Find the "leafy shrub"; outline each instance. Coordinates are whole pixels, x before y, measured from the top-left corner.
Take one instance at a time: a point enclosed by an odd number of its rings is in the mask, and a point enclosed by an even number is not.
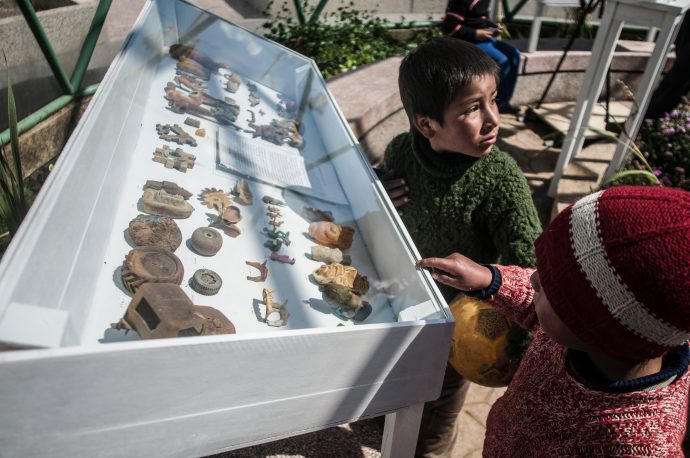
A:
[[[654,173],[664,186],[679,187],[690,191],[690,102],[685,98],[682,103],[674,110],[658,120],[645,120],[640,129],[636,142],[640,150],[651,166]],[[643,167],[639,159],[633,159],[628,168],[639,168]]]
[[[268,30],[265,36],[291,49],[311,58],[315,61],[324,77],[328,78],[378,60],[401,54],[407,49],[424,40],[429,36],[440,32],[434,30],[416,33],[410,44],[404,44],[392,37],[388,29],[389,21],[374,16],[373,12],[356,10],[353,2],[340,6],[337,10],[302,24],[293,18],[287,3],[283,3],[282,7],[275,19],[261,26]],[[307,17],[314,13],[314,6],[305,5],[304,10]]]

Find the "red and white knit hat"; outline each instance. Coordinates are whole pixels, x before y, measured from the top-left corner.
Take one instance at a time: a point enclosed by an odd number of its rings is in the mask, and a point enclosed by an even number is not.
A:
[[[654,187],[615,187],[585,197],[559,214],[535,243],[538,269],[541,285],[555,312],[567,327],[587,345],[615,358],[642,360],[658,356],[690,339],[690,193],[679,189]]]

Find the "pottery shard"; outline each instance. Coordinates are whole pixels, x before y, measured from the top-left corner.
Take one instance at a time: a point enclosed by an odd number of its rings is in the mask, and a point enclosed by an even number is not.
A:
[[[190,216],[194,209],[190,203],[186,202],[182,196],[170,194],[163,189],[158,190],[150,189],[145,189],[142,199],[143,204],[142,207],[143,211],[150,214],[174,218],[186,218]]]
[[[321,285],[333,285],[346,287],[358,294],[365,294],[369,288],[368,278],[359,274],[356,268],[336,263],[328,265],[324,264],[312,273],[315,281]]]
[[[157,246],[174,252],[178,248],[181,243],[182,239],[181,231],[173,219],[166,217],[147,215],[139,215],[130,222],[128,232],[131,239],[138,246]]]
[[[214,256],[220,249],[222,247],[223,241],[221,234],[215,229],[207,227],[200,227],[193,232],[190,243],[193,249],[198,253],[205,256]]]
[[[163,189],[169,194],[177,195],[181,196],[184,200],[188,200],[193,194],[185,189],[177,185],[176,183],[168,181],[163,181],[147,180],[143,188],[146,189],[160,190]]]
[[[138,287],[146,283],[170,283],[180,285],[184,274],[184,270],[181,261],[171,252],[163,248],[152,246],[143,246],[132,249],[126,256],[121,269],[121,275],[124,286],[131,292],[135,293]]]
[[[252,205],[253,199],[253,194],[250,188],[247,180],[241,180],[234,186],[233,193],[237,196],[237,200],[241,203],[245,205]]]
[[[339,225],[332,222],[324,221],[310,223],[308,231],[309,233],[316,243],[333,248],[346,249],[351,248],[353,236],[355,231],[352,227]]]
[[[172,284],[149,283],[140,286],[129,305],[123,318],[117,323],[113,323],[111,327],[116,329],[133,330],[143,339],[225,334],[235,334],[234,324],[218,310],[207,306],[195,306],[180,287]]]

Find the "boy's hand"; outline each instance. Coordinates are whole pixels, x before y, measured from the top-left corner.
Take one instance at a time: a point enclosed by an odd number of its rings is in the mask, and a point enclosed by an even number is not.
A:
[[[409,188],[407,185],[405,180],[401,178],[395,178],[395,171],[392,170],[382,175],[379,175],[379,178],[394,206],[401,216],[402,212],[400,208],[410,201],[409,194]]]
[[[490,39],[494,36],[494,30],[490,28],[485,28],[481,29],[476,29],[475,32],[475,39],[478,41],[486,41]]]
[[[490,269],[481,265],[458,253],[454,253],[445,258],[428,258],[417,261],[416,267],[429,268],[433,269],[431,275],[433,279],[462,291],[474,291],[483,289],[489,287],[492,281],[492,273]]]

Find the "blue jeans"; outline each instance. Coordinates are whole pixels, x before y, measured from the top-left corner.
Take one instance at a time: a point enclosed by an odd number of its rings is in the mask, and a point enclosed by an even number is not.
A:
[[[497,102],[499,111],[503,111],[509,107],[509,103],[514,91],[517,80],[520,58],[520,51],[508,43],[491,38],[490,40],[475,43],[475,45],[484,51],[496,62],[500,69],[500,81],[498,89]]]

